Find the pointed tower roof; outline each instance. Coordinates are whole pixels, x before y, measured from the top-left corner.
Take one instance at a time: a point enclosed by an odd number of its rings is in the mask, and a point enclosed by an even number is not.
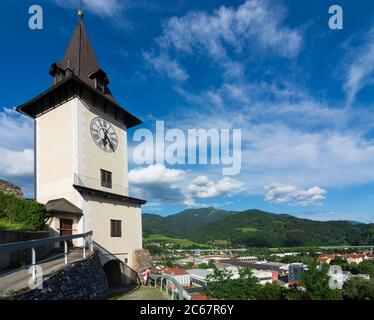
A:
[[[59,63],[55,63],[51,66],[50,73],[51,75],[55,76],[56,70],[60,69],[66,76],[72,73],[81,80],[93,87],[97,90],[97,78],[104,84],[104,90],[102,90],[107,97],[114,101],[115,101],[108,87],[109,81],[107,74],[101,69],[90,41],[85,27],[83,21],[83,10],[78,10],[78,20],[77,25],[65,53],[63,60]]]
[[[52,64],[49,72],[54,78],[53,84],[50,88],[29,101],[16,108],[16,110],[33,118],[36,118],[68,101],[73,96],[83,99],[90,99],[90,106],[101,108],[104,113],[108,112],[113,116],[115,120],[123,122],[129,128],[133,127],[142,123],[142,121],[119,105],[113,97],[108,87],[109,81],[107,74],[101,69],[88,37],[87,32],[83,23],[83,12],[79,9],[78,14],[79,19],[75,30],[66,51],[62,62]]]
[[[100,70],[100,67],[97,59],[91,44],[85,27],[82,18],[80,17],[75,30],[68,46],[61,64],[67,68],[71,69],[77,77],[86,82],[88,81],[89,85],[92,80],[88,76]]]

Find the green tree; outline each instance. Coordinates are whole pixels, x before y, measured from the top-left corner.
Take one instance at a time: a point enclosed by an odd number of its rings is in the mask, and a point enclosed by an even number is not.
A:
[[[32,230],[43,230],[45,225],[45,221],[46,209],[44,205],[33,201],[23,199],[12,195],[8,195],[0,191],[0,218],[11,223],[21,223],[27,225]]]
[[[299,288],[292,286],[284,291],[284,299],[287,300],[304,300],[306,299],[305,294],[305,292],[301,291],[300,288]]]
[[[194,262],[190,261],[186,263],[184,267],[186,269],[192,269],[194,266],[195,265]]]
[[[226,269],[215,269],[213,275],[209,275],[207,279],[209,281],[208,286],[204,289],[205,295],[221,300],[251,300],[256,299],[260,286],[257,279],[253,275],[250,269],[245,268],[240,270],[239,271],[239,276],[237,279],[233,279],[233,275],[232,272]]]
[[[349,300],[374,300],[374,280],[367,280],[363,278],[357,277],[352,277],[345,283],[343,291],[344,299]]]
[[[301,281],[302,286],[306,289],[305,296],[306,300],[341,300],[342,296],[341,292],[337,289],[331,289],[329,285],[330,278],[328,274],[329,265],[322,265],[322,268],[318,268],[316,263],[314,262],[308,266],[308,271],[303,273]]]
[[[213,269],[216,268],[214,261],[215,260],[210,259],[208,263],[208,267],[209,269]]]
[[[370,278],[373,279],[374,279],[374,261],[367,260],[362,262],[356,267],[357,269],[357,274],[366,274],[370,275]]]
[[[336,256],[335,258],[331,260],[330,265],[336,265],[340,266],[343,270],[350,270],[350,265],[346,259],[340,256]]]
[[[164,260],[163,264],[167,267],[171,268],[174,267],[174,263],[172,259],[168,258]]]
[[[275,283],[267,283],[263,286],[260,287],[256,296],[257,300],[283,300],[284,298],[284,293],[282,287],[278,284],[274,282]]]

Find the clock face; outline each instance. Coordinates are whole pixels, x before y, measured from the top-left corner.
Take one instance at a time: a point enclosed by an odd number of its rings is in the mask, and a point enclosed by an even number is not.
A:
[[[104,119],[99,117],[95,117],[91,122],[90,127],[91,136],[97,146],[105,152],[112,153],[116,151],[118,146],[118,137],[114,128],[109,122]]]

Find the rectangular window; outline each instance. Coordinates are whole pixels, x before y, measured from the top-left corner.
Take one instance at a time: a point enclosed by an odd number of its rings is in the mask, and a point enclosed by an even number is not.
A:
[[[101,169],[101,186],[107,188],[112,188],[112,173],[108,171]]]
[[[111,220],[111,237],[122,237],[122,221],[118,220]]]

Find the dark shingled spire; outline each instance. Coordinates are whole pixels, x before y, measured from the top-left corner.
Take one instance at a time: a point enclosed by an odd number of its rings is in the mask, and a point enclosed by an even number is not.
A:
[[[52,65],[50,74],[56,76],[58,69],[63,72],[64,77],[72,73],[86,83],[98,90],[97,81],[102,85],[100,91],[105,94],[109,98],[114,100],[108,87],[109,80],[105,72],[101,69],[91,44],[85,27],[83,21],[83,13],[80,9],[78,12],[79,19],[75,30],[65,53],[63,60],[59,63]]]
[[[101,69],[95,54],[90,43],[83,21],[83,11],[79,9],[78,14],[79,20],[63,59],[60,63],[53,63],[49,72],[54,78],[53,84],[50,88],[29,101],[16,108],[17,111],[27,115],[35,119],[43,114],[60,106],[74,96],[86,99],[94,107],[102,108],[104,112],[112,115],[115,120],[122,122],[129,128],[133,127],[142,123],[141,120],[126,110],[117,103],[113,97],[108,87],[109,83],[109,79],[105,72]]]
[[[90,84],[94,85],[93,80],[88,77],[99,70],[101,70],[95,54],[92,47],[87,34],[86,29],[83,23],[82,18],[79,18],[77,25],[67,49],[65,53],[64,58],[61,64],[70,69],[74,71],[74,74],[84,81]]]

